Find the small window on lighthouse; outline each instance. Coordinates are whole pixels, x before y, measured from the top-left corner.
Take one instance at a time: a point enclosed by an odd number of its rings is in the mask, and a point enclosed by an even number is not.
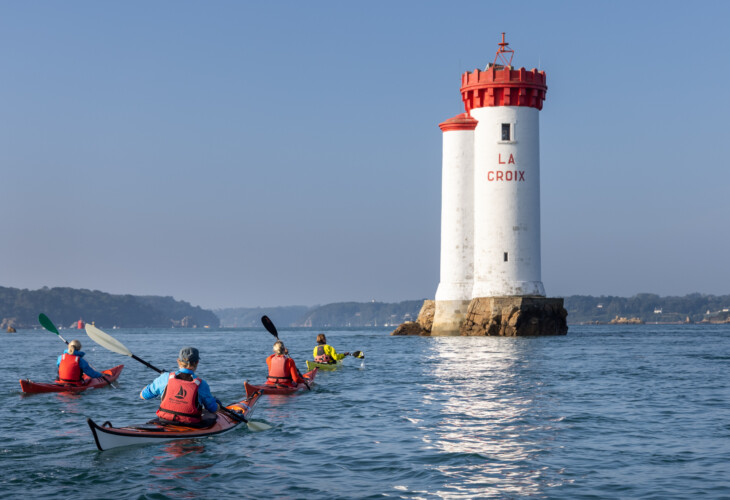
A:
[[[511,124],[507,123],[502,123],[501,134],[501,140],[504,141],[510,141],[511,139]]]
[[[508,252],[504,252],[504,262],[508,262]]]

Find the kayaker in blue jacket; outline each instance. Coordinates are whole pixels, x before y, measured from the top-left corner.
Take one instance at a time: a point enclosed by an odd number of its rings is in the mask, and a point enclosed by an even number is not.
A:
[[[215,415],[203,415],[203,408],[214,414],[219,408],[218,402],[212,395],[206,382],[195,375],[200,358],[198,349],[191,347],[185,347],[180,350],[177,362],[179,367],[179,371],[168,373],[163,373],[140,392],[140,397],[146,400],[161,396],[162,400],[157,412],[158,420],[164,423],[174,423],[200,427],[212,426],[216,419]]]
[[[58,373],[57,382],[68,384],[80,385],[83,384],[83,373],[92,378],[99,378],[103,376],[101,373],[94,370],[84,358],[85,353],[81,351],[81,344],[79,340],[72,340],[63,354],[59,355],[57,362],[57,367]]]

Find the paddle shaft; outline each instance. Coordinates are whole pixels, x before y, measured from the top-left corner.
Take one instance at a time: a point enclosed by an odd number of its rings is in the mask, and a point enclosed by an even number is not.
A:
[[[158,368],[133,354],[130,350],[115,338],[99,329],[94,325],[86,324],[86,333],[93,341],[110,351],[130,357],[136,360],[157,372],[162,373],[165,371]]]
[[[131,357],[136,360],[143,364],[152,369],[158,373],[162,373],[165,371],[158,368],[133,354],[131,354]]]

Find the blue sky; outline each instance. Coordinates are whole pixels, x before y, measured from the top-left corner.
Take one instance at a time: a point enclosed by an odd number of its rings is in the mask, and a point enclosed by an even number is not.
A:
[[[2,2],[0,6],[0,175],[2,191],[0,286],[30,288],[65,286],[117,293],[172,296],[205,307],[312,305],[343,301],[399,301],[434,297],[439,275],[441,141],[440,122],[463,111],[459,92],[460,74],[491,63],[503,30],[515,52],[514,66],[546,70],[548,91],[541,121],[542,278],[548,295],[730,294],[729,167],[730,2],[299,2],[154,2]]]

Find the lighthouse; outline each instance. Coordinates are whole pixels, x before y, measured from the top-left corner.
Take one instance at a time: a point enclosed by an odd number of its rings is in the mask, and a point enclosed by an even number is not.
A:
[[[561,299],[547,299],[541,276],[539,117],[547,91],[545,71],[516,69],[512,65],[513,52],[503,34],[494,61],[484,69],[462,74],[460,89],[465,112],[445,121],[439,125],[443,133],[440,281],[436,292],[431,335],[530,335],[567,333],[566,313]]]

